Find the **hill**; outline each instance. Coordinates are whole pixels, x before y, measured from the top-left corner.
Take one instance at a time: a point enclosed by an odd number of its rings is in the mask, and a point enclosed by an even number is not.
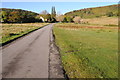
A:
[[[112,5],[99,7],[89,8],[84,9],[76,10],[69,12],[65,13],[66,16],[72,16],[72,17],[76,16],[80,16],[82,18],[92,18],[104,16],[112,17],[113,16],[118,16],[118,5],[116,4],[117,5]]]
[[[16,22],[35,22],[36,21],[35,17],[39,14],[31,11],[30,11],[19,9],[12,9],[4,8],[0,8],[1,9],[0,14],[1,12],[0,16],[1,14],[1,22],[13,22],[11,23]]]

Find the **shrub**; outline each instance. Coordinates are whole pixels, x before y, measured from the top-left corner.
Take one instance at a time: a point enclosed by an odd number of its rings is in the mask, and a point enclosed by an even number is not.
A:
[[[63,20],[63,22],[68,22],[66,16]]]
[[[113,12],[109,12],[106,14],[108,17],[112,17],[114,15]]]
[[[73,18],[70,17],[66,17],[68,23],[69,22],[73,22]]]

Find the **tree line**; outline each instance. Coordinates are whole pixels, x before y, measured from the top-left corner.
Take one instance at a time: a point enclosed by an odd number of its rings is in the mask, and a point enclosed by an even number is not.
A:
[[[42,10],[44,11],[40,12],[40,14],[35,17],[40,20],[40,17],[44,18],[44,21],[42,22],[48,22],[52,23],[53,22],[57,22],[56,17],[56,11],[54,6],[53,6],[51,11],[51,15],[47,10]]]
[[[117,5],[110,5],[112,6],[99,7],[93,8],[89,8],[85,9],[77,10],[70,12],[64,14],[64,15],[56,13],[55,7],[53,6],[51,10],[51,13],[50,13],[46,10],[44,10],[41,12],[39,14],[31,11],[29,11],[18,9],[11,9],[1,8],[0,14],[0,18],[1,22],[8,23],[27,23],[32,22],[30,23],[35,22],[51,22],[49,23],[56,22],[63,22],[67,23],[71,22],[80,23],[82,22],[82,19],[87,18],[93,18],[98,17],[105,16],[109,17],[118,16]]]
[[[8,23],[22,23],[35,22],[39,21],[39,20],[35,18],[38,14],[38,13],[33,12],[19,9],[10,9],[2,8],[0,12],[1,20],[1,22]]]
[[[13,9],[1,8],[0,13],[0,22],[5,23],[26,23],[39,22],[56,22],[56,12],[55,7],[52,7],[52,10],[50,15],[46,10],[45,10],[40,13],[40,14],[30,11],[28,11],[20,9]],[[40,17],[44,18],[44,21],[40,18]]]
[[[0,14],[1,18],[0,18],[2,23],[26,23],[41,22],[50,22],[48,23],[57,22],[63,22],[67,23],[72,22],[76,22],[80,23],[80,20],[81,18],[70,16],[68,16],[60,14],[58,15],[56,12],[55,7],[52,7],[51,11],[51,15],[47,10],[44,10],[41,12],[39,14],[31,11],[29,11],[18,9],[12,9],[2,8],[2,11],[1,9]],[[43,21],[41,18],[41,17],[44,19]]]

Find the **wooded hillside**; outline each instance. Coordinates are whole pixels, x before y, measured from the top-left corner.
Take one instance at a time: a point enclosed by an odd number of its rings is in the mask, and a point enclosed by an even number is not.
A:
[[[10,23],[8,22],[13,23],[17,23],[15,22],[20,23],[33,22],[39,21],[35,18],[35,17],[39,14],[31,11],[28,11],[20,9],[13,9],[1,8],[0,14],[1,18],[0,17],[1,21],[1,22],[5,22],[6,24],[6,22]]]

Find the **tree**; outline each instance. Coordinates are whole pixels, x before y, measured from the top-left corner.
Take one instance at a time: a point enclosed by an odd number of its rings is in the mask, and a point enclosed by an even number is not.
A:
[[[8,15],[6,11],[1,11],[0,15],[1,17],[1,22],[7,22]]]
[[[21,22],[21,19],[18,11],[12,11],[14,12],[10,12],[8,21],[11,22]]]
[[[55,18],[51,18],[51,21],[49,22],[53,23],[57,21],[56,20]]]
[[[70,16],[64,16],[63,22],[73,22],[73,18]]]
[[[45,16],[45,20],[46,18],[48,23],[49,22],[51,21],[51,15],[50,14],[46,14]]]
[[[56,12],[55,7],[52,7],[51,17],[54,18],[56,17]]]
[[[47,10],[43,10],[40,14],[44,14],[45,15],[49,14]]]
[[[81,18],[78,16],[77,16],[72,20],[76,23],[80,23],[81,22]]]
[[[44,20],[44,22],[51,22],[51,15],[47,12],[49,11],[45,10],[41,12],[37,17],[37,19],[40,19],[41,16]]]
[[[55,7],[52,7],[51,16],[51,22],[56,22],[56,12]]]
[[[36,20],[36,22],[43,22],[43,21],[38,14],[35,18]]]
[[[73,18],[68,16],[66,17],[67,21],[68,22],[73,22]]]
[[[64,17],[63,22],[68,22],[66,17]]]
[[[60,13],[62,12],[58,11],[60,12],[57,12],[56,17],[60,17],[58,16],[64,15]]]
[[[58,15],[56,19],[58,19],[56,20],[62,22],[64,19],[64,15],[60,15],[59,16]]]
[[[8,22],[12,22],[16,23],[21,22],[19,23],[24,22],[35,22],[38,20],[35,18],[38,14],[33,12],[19,9],[10,9],[2,8],[2,11],[0,11],[1,15],[0,13],[1,18],[1,22],[6,22],[4,23]]]

